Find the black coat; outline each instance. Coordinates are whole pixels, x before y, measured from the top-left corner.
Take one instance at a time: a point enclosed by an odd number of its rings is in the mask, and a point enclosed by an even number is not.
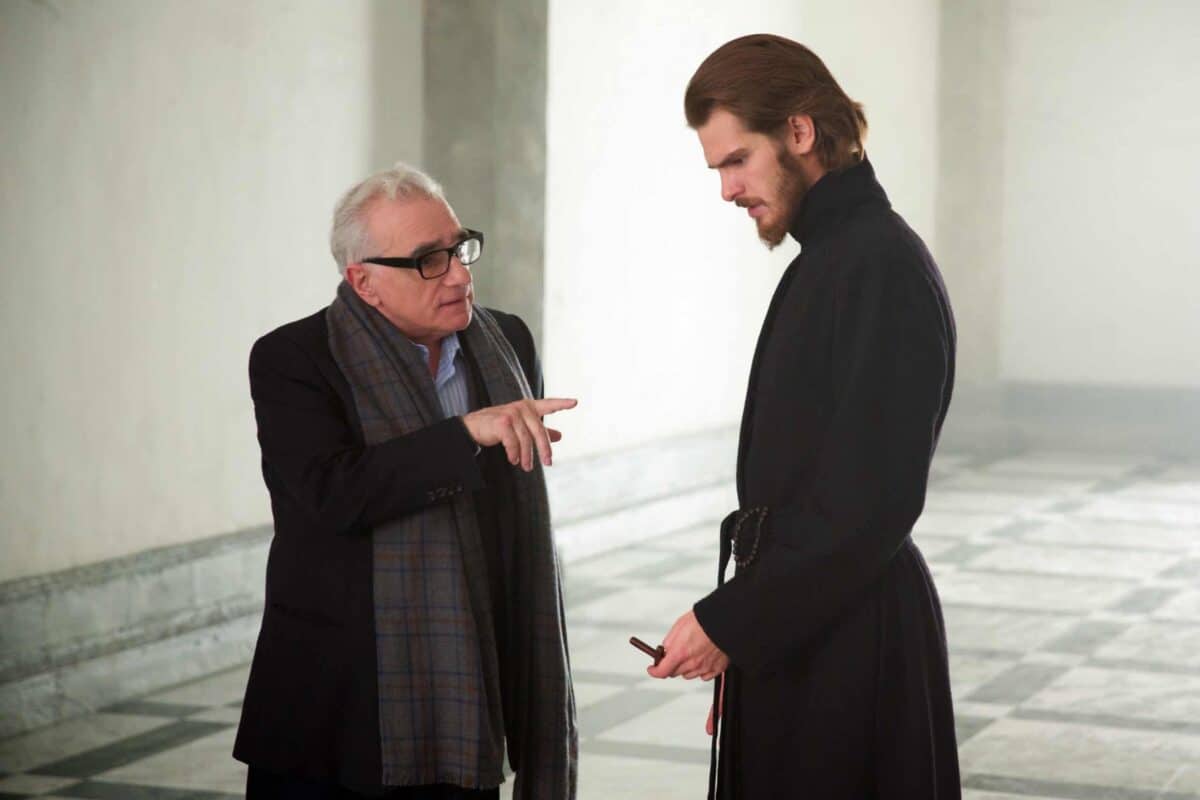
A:
[[[494,528],[511,525],[503,498],[511,489],[508,464],[501,448],[487,448],[479,455],[460,418],[455,417],[381,444],[365,446],[351,389],[329,351],[325,310],[268,333],[256,342],[250,356],[249,371],[265,479],[274,518],[274,534],[267,563],[265,608],[234,748],[234,758],[276,774],[326,780],[372,794],[380,788],[381,768],[374,620],[372,527],[450,498],[459,491],[474,491],[484,541],[501,541]],[[493,315],[517,353],[534,395],[541,397],[541,374],[531,335],[520,318],[492,310]],[[486,394],[464,349],[476,401],[486,402]],[[501,648],[506,633],[498,629]],[[488,552],[490,563],[501,556]]]
[[[960,790],[943,618],[932,579],[909,534],[923,507],[930,462],[952,393],[956,332],[940,272],[918,236],[894,213],[868,162],[821,178],[805,196],[791,230],[803,250],[786,270],[771,302],[755,353],[742,421],[737,476],[740,507],[767,509],[757,560],[694,606],[698,621],[714,642],[730,657],[718,795],[751,798],[958,798]],[[741,555],[750,553],[756,519],[743,525]]]

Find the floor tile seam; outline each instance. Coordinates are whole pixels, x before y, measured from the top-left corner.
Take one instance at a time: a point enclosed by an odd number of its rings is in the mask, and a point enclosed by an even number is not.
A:
[[[1127,500],[1137,503],[1152,504],[1164,503],[1170,505],[1180,505],[1190,507],[1200,507],[1200,499],[1195,498],[1195,489],[1177,490],[1166,489],[1160,484],[1142,485],[1134,484],[1112,491],[1109,495],[1112,499],[1120,501]]]
[[[1175,627],[1196,629],[1200,629],[1200,618],[1160,619],[1150,619],[1147,614],[1140,614],[1134,613],[1129,615],[1135,617],[1136,619],[1125,622],[1118,621],[1118,624],[1124,624],[1128,625],[1137,623],[1161,625],[1167,627]],[[1101,609],[1094,612],[1098,614],[1106,613],[1105,610]],[[1105,621],[1102,617],[1094,621]]]
[[[180,720],[136,734],[119,738],[94,748],[88,749],[70,756],[31,767],[25,773],[50,777],[85,778],[181,747],[199,739],[233,727],[234,723]],[[104,762],[96,766],[92,766],[98,762]]]
[[[1159,577],[1158,573],[1142,576],[1119,575],[1096,573],[1069,573],[971,565],[969,560],[959,561],[947,559],[946,554],[953,551],[946,551],[926,558],[932,565],[957,566],[957,571],[993,575],[1005,575],[1042,578],[1066,578],[1097,582],[1117,582],[1134,585]],[[636,588],[640,585],[649,588],[662,588],[675,587],[687,589],[693,588],[699,584],[676,583],[665,581],[648,582],[653,579],[623,574],[602,580],[627,582],[633,585],[625,585],[615,588],[620,589]],[[969,559],[985,555],[1003,545],[974,542],[963,542],[953,548],[955,550],[971,546],[982,548],[981,552],[965,557]],[[697,566],[703,561],[685,565],[667,574],[674,573]]]
[[[637,635],[637,631],[643,629],[648,625],[663,624],[654,620],[608,620],[593,618],[567,620],[568,632],[575,627],[593,628],[600,630],[630,630],[626,636]],[[672,621],[667,620],[666,624],[668,630]],[[680,609],[681,614],[684,609]]]
[[[1135,544],[1120,544],[1104,543],[1098,544],[1064,541],[1049,540],[1045,541],[1027,538],[1027,534],[1045,530],[1044,526],[1032,530],[1019,533],[1012,539],[1005,539],[996,543],[996,547],[1005,544],[1017,544],[1027,546],[1037,546],[1049,549],[1073,551],[1091,551],[1110,552],[1116,556],[1131,551],[1155,554],[1164,554],[1179,555],[1185,558],[1189,558],[1189,546],[1171,547],[1164,546],[1154,547]]]
[[[1093,496],[1090,486],[1080,486],[1078,481],[1061,481],[1061,486],[1039,489],[1028,486],[1018,488],[1005,481],[998,481],[989,485],[988,480],[980,480],[955,483],[952,479],[929,493],[932,498],[940,492],[969,493],[1023,496],[1032,498],[1037,502],[1074,500]]]
[[[952,636],[949,651],[952,661],[955,656],[991,660],[1007,660],[1018,661],[1031,651],[987,648],[954,647]]]
[[[581,747],[581,753],[585,758],[589,750],[597,755],[625,757],[652,762],[658,761],[663,762],[701,765],[709,763],[710,751],[706,749],[669,745],[661,745],[610,739],[589,739],[587,748]]]
[[[967,702],[987,704],[1018,706],[1031,699],[1070,671],[1072,667],[1064,665],[1021,660],[984,682],[964,698]]]
[[[180,704],[141,699],[137,699],[114,704],[104,708],[99,709],[99,713],[139,716],[146,716],[179,719],[221,708],[221,703],[214,705]]]
[[[930,495],[930,501],[925,507],[925,511],[946,514],[992,514],[1014,518],[1021,516],[1029,516],[1049,511],[1053,504],[1040,502],[1030,503],[1016,503],[988,508],[974,508],[964,505],[947,505],[943,503],[944,495]]]
[[[1119,553],[1130,552],[1137,552],[1178,555],[1184,558],[1190,558],[1193,553],[1192,546],[1186,545],[1181,547],[1144,545],[1131,544],[1127,545],[1108,543],[1098,547],[1093,545],[1081,544],[1048,538],[1032,538],[1023,534],[1016,542],[1024,544],[1053,547],[1063,549],[1078,549],[1082,550],[1101,549],[1108,550]]]
[[[1083,522],[1112,523],[1121,523],[1141,525],[1167,530],[1180,531],[1186,531],[1195,530],[1196,523],[1192,522],[1177,523],[1160,521],[1160,519],[1123,516],[1098,515],[1085,513],[1074,513],[1075,518]],[[1085,511],[1085,508],[1078,511]]]
[[[567,565],[567,571],[585,569],[606,558],[610,558],[616,555],[633,552],[659,555],[663,557],[682,554],[688,557],[693,557],[688,549],[668,546],[655,542],[660,537],[646,541],[626,544],[592,555],[580,560],[571,562]],[[718,543],[715,538],[712,543],[714,551]]]
[[[1049,617],[1055,617],[1063,619],[1083,619],[1089,614],[1103,609],[1085,609],[1070,611],[1040,607],[1028,607],[975,603],[947,600],[945,596],[941,594],[940,601],[943,609],[955,609],[975,611],[993,611],[997,612]]]
[[[1093,572],[1085,573],[1028,569],[1018,569],[1002,567],[974,565],[969,562],[945,562],[949,565],[958,567],[957,571],[980,574],[1013,576],[1037,578],[1065,578],[1076,580],[1096,582],[1118,582],[1129,585],[1130,588],[1139,588],[1147,582],[1155,579],[1155,575],[1106,574]],[[1168,589],[1172,584],[1163,584]],[[929,561],[936,562],[935,558]]]
[[[1000,717],[986,717],[971,715],[966,715],[960,718],[956,713],[955,720],[956,745],[960,747],[985,731]],[[960,735],[959,726],[965,724],[972,728],[966,736]]]
[[[555,518],[553,527],[557,529],[579,525],[620,514],[626,514],[639,511],[655,504],[699,494],[721,488],[732,488],[733,476],[707,483],[691,485],[640,499],[628,504],[612,507],[578,516]],[[718,524],[720,520],[702,520],[702,521],[656,535],[652,539],[685,532],[707,524]],[[605,554],[601,553],[580,559],[578,564]]]
[[[579,729],[586,730],[586,737],[593,739],[618,726],[634,720],[678,699],[681,695],[676,693],[635,687],[631,687],[621,692],[601,699],[577,711]],[[628,707],[633,700],[637,707],[632,710]]]
[[[1197,738],[1200,744],[1200,723],[1183,720],[1166,720],[1143,717],[1129,717],[1124,715],[1094,712],[1063,711],[1043,706],[1031,707],[1021,703],[1006,716],[1010,718],[1031,721],[1057,722],[1092,728],[1099,728],[1157,733],[1175,733]]]
[[[1154,576],[1161,580],[1178,580],[1190,583],[1200,578],[1200,559],[1188,553],[1181,562],[1165,569]],[[1177,576],[1168,573],[1179,572]]]
[[[683,558],[673,559],[668,555],[662,560],[681,561],[678,565],[663,572],[663,576],[670,576],[686,570],[712,563],[714,574],[719,552],[714,545],[713,552],[710,556],[690,555]],[[655,576],[651,574],[639,575],[638,572],[647,572],[652,568],[661,564],[648,564],[643,566],[634,568],[622,574],[618,577],[631,580],[655,581]]]
[[[1164,485],[1143,481],[1135,481],[1123,486],[1108,491],[1095,493],[1094,497],[1108,497],[1118,502],[1129,501],[1140,504],[1154,505],[1179,506],[1190,508],[1200,508],[1200,499],[1193,499],[1195,492],[1190,486],[1187,490],[1172,490],[1168,488],[1164,495]],[[1185,498],[1180,498],[1184,494],[1189,496]]]
[[[1086,659],[1092,656],[1096,650],[1109,644],[1129,629],[1134,623],[1130,623],[1121,627],[1121,629],[1110,633],[1106,632],[1092,639],[1082,639],[1076,642],[1070,640],[1070,634],[1043,645],[1031,652],[1051,655],[1080,656]]]
[[[1027,512],[1023,513],[1010,510],[984,509],[969,509],[957,508],[947,509],[939,508],[927,504],[923,508],[922,512],[918,519],[918,524],[927,514],[942,515],[951,515],[973,518],[977,521],[990,522],[1003,525],[1013,521],[1022,516],[1033,516],[1040,512]],[[938,493],[931,493],[928,498],[936,503]]]
[[[1068,574],[1052,572],[1044,572],[1025,570],[1018,570],[990,567],[968,567],[960,571],[993,575],[1010,575],[1028,577],[1051,578],[1067,578],[1097,582],[1110,582],[1115,581],[1132,585],[1136,585],[1145,579],[1138,577],[1124,577],[1111,575],[1085,574]]]
[[[1189,793],[1167,792],[1129,787],[1113,786],[1105,784],[1087,784],[990,773],[974,772],[963,774],[962,784],[963,788],[1022,795],[1059,800],[1200,800],[1200,795]]]
[[[156,800],[241,800],[242,795],[234,794],[211,790],[178,788],[164,785],[132,783],[91,778],[81,782],[70,789],[74,794],[67,796],[98,800],[117,800],[121,798],[139,796]],[[57,790],[54,794],[69,790]]]
[[[24,797],[37,797],[47,795],[57,795],[62,792],[70,791],[74,787],[85,781],[87,779],[73,778],[62,778],[68,782],[51,791],[43,791],[32,794],[17,794]],[[48,780],[52,777],[38,775],[28,772],[19,772],[0,775],[0,780],[6,780],[14,778],[28,777],[38,779],[44,779]],[[0,798],[6,796],[0,792]]]
[[[1117,672],[1141,672],[1149,674],[1158,674],[1192,676],[1200,677],[1200,666],[1195,666],[1166,662],[1150,662],[1138,660],[1122,659],[1114,659],[1101,656],[1092,656],[1085,662],[1086,666]]]
[[[155,689],[142,699],[151,698],[193,687],[205,682],[210,681],[219,676],[236,671],[247,676],[252,662],[248,660],[243,662],[222,668],[213,672],[197,677],[187,679],[165,687]],[[213,707],[222,707],[225,703],[220,703]]]
[[[633,588],[638,588],[639,584],[623,584],[610,585],[606,583],[589,587],[589,590],[578,595],[574,598],[567,598],[565,604],[568,611],[574,608],[583,606],[591,603],[598,599]]]
[[[640,674],[635,676],[601,670],[572,670],[572,680],[584,683],[592,683],[631,688],[645,679],[646,675]]]
[[[627,571],[603,576],[581,575],[579,579],[589,583],[589,588],[612,583],[639,585],[657,585],[653,575],[637,575],[636,572],[647,570],[660,565],[656,563],[650,563]],[[664,571],[663,575],[669,575],[704,565],[711,560],[715,569],[717,555],[715,551],[711,558],[703,557],[688,557],[685,562],[670,570]],[[670,551],[663,551],[664,561],[670,560]],[[575,576],[570,575],[568,581]]]
[[[658,584],[654,584],[653,588],[669,589],[682,592],[692,592],[696,594],[696,600],[700,599],[717,588],[716,576],[714,575],[712,583],[687,583],[680,581],[665,582]],[[683,613],[684,609],[679,609],[680,613]]]
[[[1159,619],[1153,615],[1159,614],[1168,603],[1185,590],[1152,586],[1140,586],[1121,599],[1106,607],[1110,610],[1140,615],[1144,619]]]
[[[687,548],[648,544],[637,545],[639,550],[661,554],[666,556],[683,553],[688,555],[692,552]],[[713,541],[710,548],[715,554],[718,549],[718,541]]]

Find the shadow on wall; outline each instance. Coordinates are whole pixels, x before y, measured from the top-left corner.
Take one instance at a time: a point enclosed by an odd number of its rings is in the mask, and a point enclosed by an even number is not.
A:
[[[444,186],[448,198],[465,225],[485,231],[488,247],[474,275],[478,302],[518,314],[529,326],[540,345],[542,325],[546,154],[546,0],[509,0],[499,5],[487,0],[424,3],[422,38],[423,100],[421,109],[397,109],[391,96],[389,76],[393,74],[395,44],[388,32],[411,24],[406,8],[382,0],[375,5],[374,103],[377,125],[372,150],[376,164],[384,165],[396,160],[390,148],[394,130],[411,126],[413,116],[420,117],[422,151],[419,164]]]
[[[371,7],[371,39],[362,43],[362,47],[370,47],[373,79],[370,108],[363,111],[372,117],[371,140],[368,144],[369,161],[368,170],[373,171],[384,168],[401,159],[412,159],[421,167],[426,155],[422,152],[410,154],[398,152],[398,142],[414,140],[422,143],[425,118],[423,104],[409,105],[400,99],[396,91],[396,77],[411,67],[413,50],[423,53],[423,0],[373,0]]]

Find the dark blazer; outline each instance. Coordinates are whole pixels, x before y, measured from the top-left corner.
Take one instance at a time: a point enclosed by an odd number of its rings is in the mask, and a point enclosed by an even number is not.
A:
[[[909,534],[922,509],[931,459],[949,405],[954,380],[955,332],[949,303],[937,266],[919,238],[892,209],[868,161],[824,176],[809,191],[790,230],[803,249],[784,274],[767,312],[751,370],[741,429],[737,475],[740,506],[766,509],[757,561],[694,606],[700,625],[731,660],[721,752],[722,797],[939,798],[959,797],[959,778],[942,614],[930,575]],[[757,518],[744,525],[740,556],[752,553]]]
[[[365,446],[350,386],[338,368],[329,349],[325,309],[281,327],[257,340],[250,353],[249,374],[261,449],[263,475],[271,500],[275,528],[266,573],[266,603],[234,749],[237,759],[273,773],[327,780],[367,792],[378,789],[381,773],[370,531],[373,527],[465,491],[477,491],[483,529],[498,524],[493,511],[502,505],[490,497],[508,485],[501,448],[486,448],[480,455],[459,417],[380,444]],[[490,310],[515,350],[535,396],[541,397],[541,374],[531,333],[518,317]],[[469,352],[464,351],[476,398],[485,401]]]

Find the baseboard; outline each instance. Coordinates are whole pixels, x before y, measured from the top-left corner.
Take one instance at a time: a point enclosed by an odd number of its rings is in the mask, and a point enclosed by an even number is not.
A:
[[[1200,390],[1185,388],[1101,386],[1097,385],[1006,382],[987,386],[964,386],[956,390],[943,436],[943,444],[952,450],[979,451],[1013,451],[1045,449],[1079,452],[1120,452],[1189,459],[1200,457]]]
[[[246,657],[246,644],[253,641],[264,595],[263,573],[271,531],[268,526],[35,577],[0,584],[0,737],[94,710],[196,676]]]
[[[261,606],[258,612],[243,615],[201,628],[92,658],[54,666],[47,670],[0,685],[0,738],[92,712],[114,704],[249,661],[259,629]]]
[[[0,738],[81,715],[249,660],[260,624],[270,527],[263,526],[184,545],[163,548],[92,565],[0,584]],[[563,461],[548,471],[547,480],[560,555],[567,563],[636,541],[720,518],[732,507],[736,430],[724,428],[582,459]]]

